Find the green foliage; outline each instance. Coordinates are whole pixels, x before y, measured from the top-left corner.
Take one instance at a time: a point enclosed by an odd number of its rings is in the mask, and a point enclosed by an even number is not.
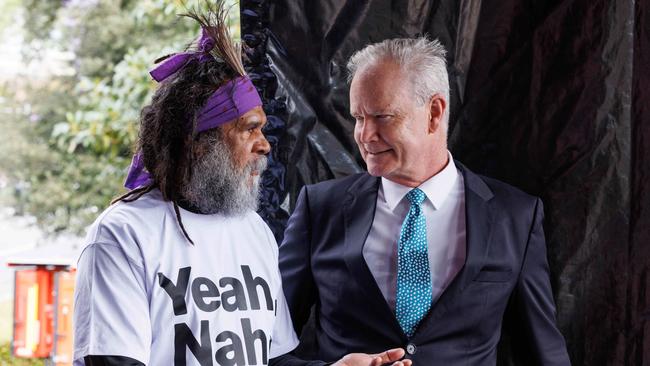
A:
[[[42,57],[42,53],[48,47],[47,43],[48,33],[56,19],[58,10],[62,7],[62,1],[27,0],[22,1],[23,16],[28,26],[24,32],[25,40],[31,46],[22,49],[23,55],[27,58],[33,58]]]
[[[40,224],[50,232],[66,230],[81,232],[114,197],[122,192],[122,185],[137,135],[138,120],[141,108],[149,101],[155,86],[148,74],[154,60],[160,56],[181,50],[198,34],[198,27],[190,20],[176,15],[187,10],[180,1],[158,0],[121,1],[111,0],[81,1],[46,1],[26,0],[19,6],[13,1],[6,3],[22,13],[25,43],[23,55],[26,61],[54,68],[54,72],[45,78],[23,73],[4,81],[0,78],[0,128],[3,132],[0,148],[0,186],[5,182],[12,203],[18,210],[36,216]],[[238,10],[232,8],[233,25],[238,26]],[[191,7],[200,4],[196,1],[186,4]],[[7,8],[0,4],[0,13]]]
[[[11,355],[11,350],[9,342],[4,344],[0,344],[0,365],[5,366],[3,365],[22,366],[40,366],[44,365],[43,360],[39,359],[31,359],[13,358]]]
[[[16,10],[20,8],[22,0],[3,0],[3,4],[1,8],[0,15],[0,31],[4,30],[14,22],[13,18],[16,12]]]

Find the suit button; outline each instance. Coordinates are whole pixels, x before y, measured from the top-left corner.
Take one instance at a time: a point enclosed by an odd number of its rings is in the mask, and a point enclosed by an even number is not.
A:
[[[415,345],[411,343],[409,343],[406,347],[406,352],[410,355],[414,355],[416,353],[417,349]]]

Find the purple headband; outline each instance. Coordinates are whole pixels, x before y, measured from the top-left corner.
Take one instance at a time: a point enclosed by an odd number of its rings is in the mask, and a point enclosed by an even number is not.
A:
[[[262,105],[260,97],[250,79],[246,75],[229,81],[217,89],[208,99],[205,105],[199,112],[197,116],[196,132],[198,133],[215,128],[241,116],[255,107]],[[213,58],[209,52],[214,48],[215,42],[203,28],[199,43],[198,51],[175,54],[154,69],[150,73],[154,80],[161,82],[181,69],[192,59],[197,58],[202,62]],[[133,157],[124,186],[129,189],[133,189],[151,183],[152,179],[150,174],[145,170],[142,154],[139,150]]]

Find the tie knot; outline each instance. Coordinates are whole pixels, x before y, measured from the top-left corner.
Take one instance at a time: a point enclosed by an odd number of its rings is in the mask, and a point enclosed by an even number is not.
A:
[[[418,188],[415,188],[408,192],[406,196],[412,206],[417,205],[419,207],[426,197],[426,195],[423,191]]]

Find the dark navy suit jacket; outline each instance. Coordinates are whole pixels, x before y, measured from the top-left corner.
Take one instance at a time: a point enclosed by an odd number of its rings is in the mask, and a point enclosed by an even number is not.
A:
[[[564,340],[556,326],[555,308],[550,284],[543,227],[543,207],[540,200],[504,183],[474,174],[457,162],[464,177],[466,202],[467,257],[463,268],[435,303],[410,340],[404,334],[375,281],[363,257],[362,250],[373,220],[380,179],[364,173],[303,187],[288,225],[280,251],[280,265],[284,290],[298,335],[309,316],[311,307],[315,304],[316,355],[320,360],[334,361],[351,352],[373,353],[396,347],[404,347],[415,365],[494,365],[505,316],[512,318],[512,336],[526,345],[526,364],[570,365]]]

